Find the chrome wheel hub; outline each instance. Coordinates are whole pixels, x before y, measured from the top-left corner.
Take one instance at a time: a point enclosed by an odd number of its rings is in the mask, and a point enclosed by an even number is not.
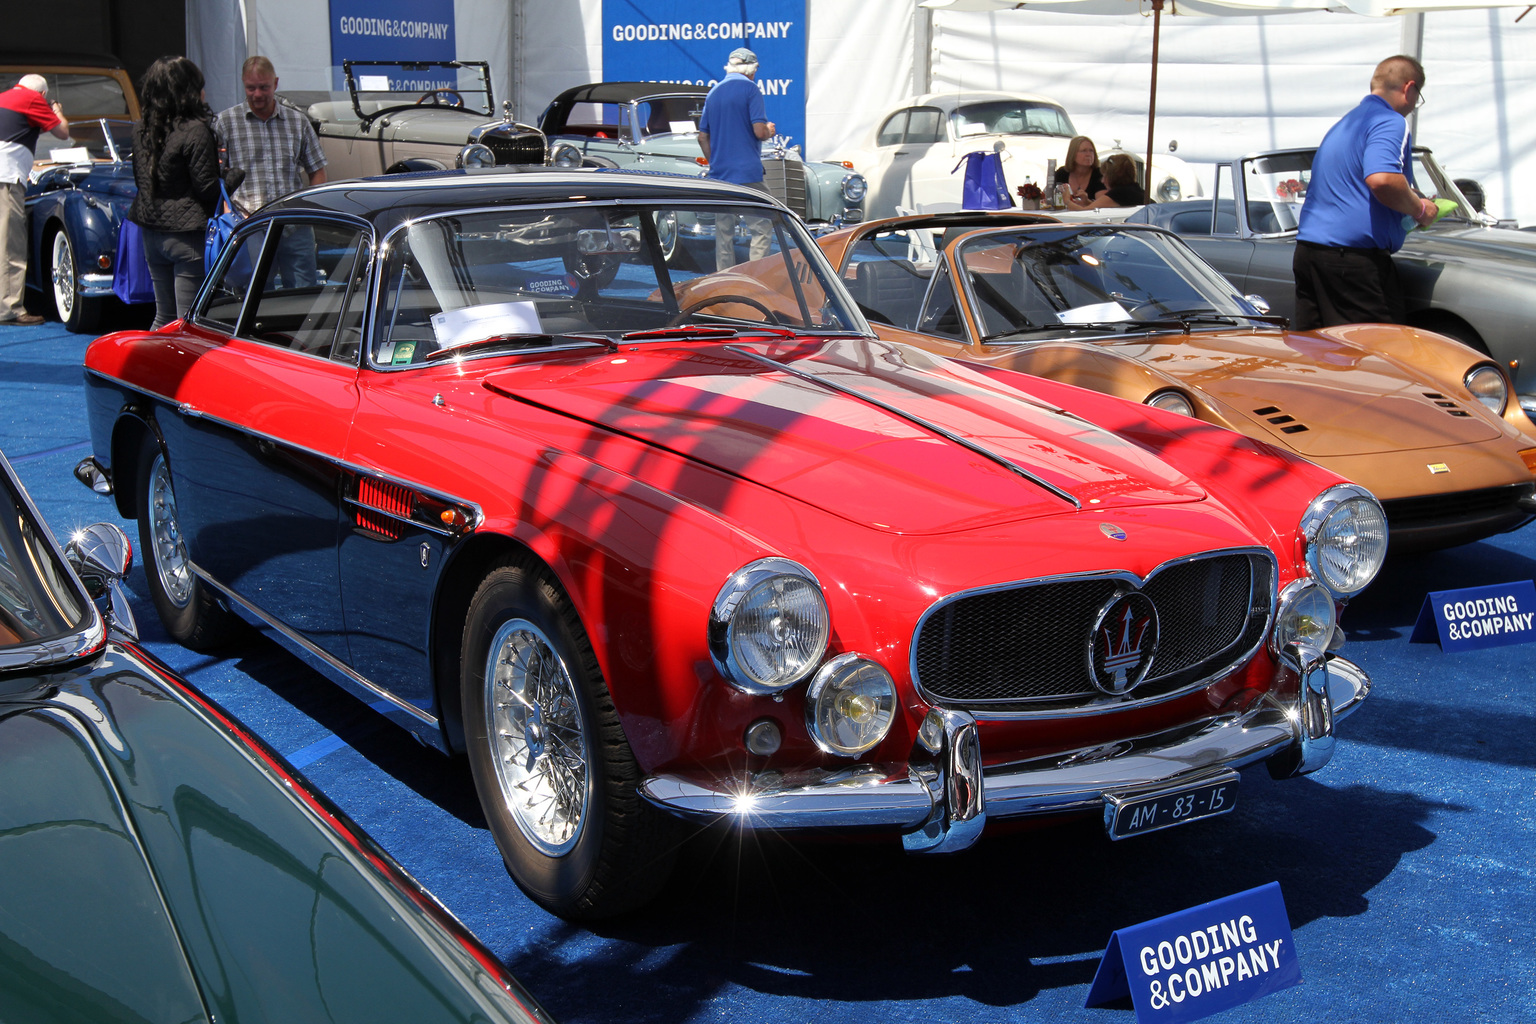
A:
[[[191,595],[192,583],[190,564],[185,544],[180,533],[175,498],[168,469],[163,456],[157,456],[151,471],[149,484],[148,507],[152,536],[152,553],[154,568],[163,590],[177,608],[186,608]]]
[[[485,672],[487,732],[504,802],[526,838],[545,855],[558,856],[568,851],[579,839],[591,798],[591,775],[587,758],[586,727],[572,676],[544,633],[528,620],[514,619],[500,625],[488,652]]]

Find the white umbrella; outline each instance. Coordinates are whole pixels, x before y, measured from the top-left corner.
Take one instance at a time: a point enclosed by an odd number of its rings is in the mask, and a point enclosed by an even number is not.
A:
[[[918,6],[931,9],[961,12],[989,12],[1032,9],[1045,12],[1108,16],[1152,13],[1153,27],[1144,187],[1150,197],[1153,142],[1156,107],[1161,16],[1166,8],[1170,15],[1201,17],[1248,17],[1324,11],[1378,17],[1439,11],[1482,9],[1497,7],[1528,7],[1532,0],[1024,0],[921,0]]]

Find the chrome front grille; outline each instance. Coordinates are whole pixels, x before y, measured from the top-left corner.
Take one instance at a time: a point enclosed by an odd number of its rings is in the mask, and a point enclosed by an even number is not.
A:
[[[542,133],[529,132],[508,136],[493,130],[482,135],[478,141],[489,147],[493,153],[497,164],[540,165],[544,163],[546,154],[545,139]]]
[[[808,216],[808,205],[805,167],[803,163],[797,160],[770,158],[764,160],[764,184],[770,193],[792,211],[803,218]]]
[[[1090,676],[1089,653],[1096,616],[1120,592],[1139,590],[1155,604],[1159,626],[1157,651],[1146,678],[1128,696],[1131,701],[1164,696],[1229,670],[1249,654],[1265,637],[1274,603],[1276,569],[1269,553],[1229,551],[1171,563],[1158,569],[1142,582],[1127,574],[1106,574],[1031,581],[961,594],[939,602],[924,615],[914,635],[912,665],[916,686],[936,705],[981,714],[1068,710],[1105,699]]]

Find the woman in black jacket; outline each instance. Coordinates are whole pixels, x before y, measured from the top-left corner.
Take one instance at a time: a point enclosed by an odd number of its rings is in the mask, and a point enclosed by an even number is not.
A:
[[[134,170],[138,193],[126,216],[142,228],[144,251],[156,295],[154,330],[186,314],[204,275],[203,248],[207,224],[219,200],[219,158],[211,123],[213,115],[204,98],[204,77],[196,65],[183,56],[155,60],[138,85],[143,118],[135,130]]]

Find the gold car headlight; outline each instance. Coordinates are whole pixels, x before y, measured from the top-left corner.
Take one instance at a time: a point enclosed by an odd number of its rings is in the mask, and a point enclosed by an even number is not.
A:
[[[1167,411],[1178,413],[1185,416],[1195,417],[1195,407],[1190,398],[1182,392],[1174,389],[1167,389],[1153,393],[1144,400],[1144,404]]]
[[[1305,560],[1309,574],[1337,598],[1347,598],[1363,590],[1377,574],[1384,560],[1388,542],[1388,525],[1381,505],[1370,492],[1355,484],[1339,484],[1328,488],[1312,501],[1301,520],[1300,531],[1305,547]]]
[[[709,651],[717,668],[730,683],[745,692],[758,695],[779,693],[810,675],[820,663],[830,639],[829,611],[819,583],[808,569],[786,558],[770,557],[751,562],[734,573],[719,592],[712,607],[708,630]]]
[[[1475,398],[1496,415],[1502,416],[1507,405],[1509,394],[1508,384],[1502,372],[1496,367],[1485,364],[1469,370],[1464,379],[1465,385]]]

